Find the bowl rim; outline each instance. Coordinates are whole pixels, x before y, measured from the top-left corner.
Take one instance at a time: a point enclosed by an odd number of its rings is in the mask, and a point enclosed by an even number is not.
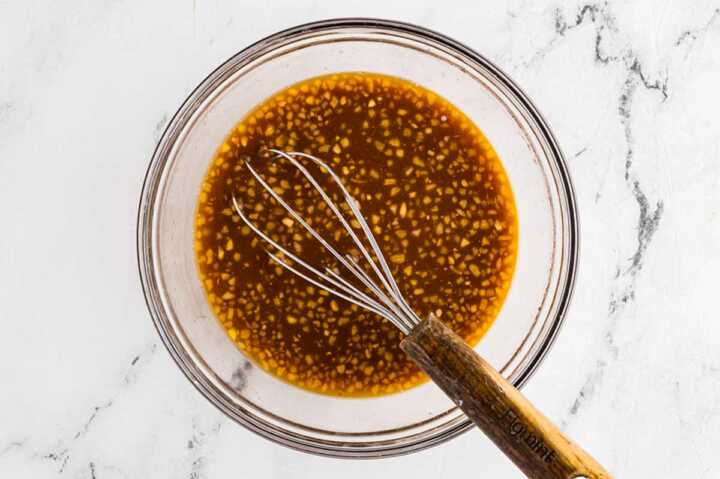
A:
[[[536,351],[525,368],[513,383],[520,389],[535,372],[551,348],[564,321],[572,296],[576,279],[579,250],[579,227],[575,192],[565,159],[556,140],[545,119],[525,92],[496,65],[466,45],[447,36],[424,27],[400,21],[365,17],[348,17],[327,19],[302,24],[279,31],[263,38],[233,54],[207,75],[188,95],[168,122],[154,150],[144,178],[138,207],[136,239],[138,270],[146,304],[156,330],[164,345],[179,368],[200,394],[226,415],[248,429],[272,441],[297,450],[324,456],[347,458],[369,458],[392,457],[422,450],[447,441],[472,428],[474,424],[468,418],[443,424],[423,433],[406,436],[401,443],[394,439],[391,444],[376,445],[369,443],[351,448],[344,444],[332,445],[325,441],[316,441],[267,423],[251,413],[231,409],[210,391],[207,385],[198,381],[196,368],[191,366],[184,360],[181,346],[169,336],[158,311],[162,303],[153,274],[152,231],[152,213],[166,160],[162,160],[162,153],[169,147],[168,140],[173,130],[184,125],[183,118],[194,113],[198,94],[214,88],[213,82],[229,63],[252,59],[254,55],[298,35],[340,29],[371,28],[388,32],[413,35],[436,42],[456,53],[477,63],[489,71],[510,94],[537,129],[549,150],[548,157],[557,174],[558,188],[563,193],[561,209],[566,216],[567,228],[567,253],[564,277],[558,287],[555,317],[549,319],[549,327],[543,338],[539,338]]]

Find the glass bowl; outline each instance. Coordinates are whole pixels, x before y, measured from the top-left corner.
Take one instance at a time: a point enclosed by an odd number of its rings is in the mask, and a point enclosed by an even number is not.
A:
[[[456,105],[483,130],[500,156],[515,192],[519,222],[519,249],[514,280],[499,316],[475,349],[517,387],[521,387],[541,362],[561,325],[572,291],[577,255],[577,222],[573,190],[561,152],[546,123],[525,94],[493,64],[464,45],[430,30],[402,23],[371,19],[340,19],[307,24],[277,33],[241,51],[212,72],[192,93],[172,119],[156,149],[144,183],[138,217],[138,258],[142,284],[149,309],[162,340],[182,371],[207,399],[238,423],[278,443],[307,452],[336,457],[384,457],[416,451],[447,440],[472,427],[472,423],[430,382],[401,393],[373,398],[339,398],[315,394],[280,381],[249,361],[228,337],[210,309],[197,274],[193,245],[194,214],[201,181],[215,152],[233,126],[257,104],[279,90],[306,78],[333,72],[366,71],[402,77],[439,93]]]

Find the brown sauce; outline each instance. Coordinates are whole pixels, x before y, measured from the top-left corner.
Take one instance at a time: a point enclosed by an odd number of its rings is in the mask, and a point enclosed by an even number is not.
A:
[[[491,325],[504,301],[514,272],[518,230],[513,195],[499,158],[479,129],[458,108],[426,89],[401,79],[366,73],[342,73],[310,79],[287,89],[266,100],[240,122],[228,136],[210,166],[200,192],[196,218],[195,247],[200,277],[213,311],[237,346],[265,370],[292,384],[316,392],[341,396],[380,395],[404,390],[424,382],[426,378],[398,347],[402,335],[390,322],[316,288],[269,260],[264,242],[246,227],[231,207],[234,194],[255,224],[303,259],[314,265],[336,265],[315,241],[256,182],[244,166],[246,158],[288,202],[342,252],[354,251],[350,238],[300,174],[286,163],[267,157],[267,148],[308,152],[328,162],[358,201],[408,302],[421,318],[432,312],[470,343],[475,344]],[[319,181],[327,177],[316,171]]]

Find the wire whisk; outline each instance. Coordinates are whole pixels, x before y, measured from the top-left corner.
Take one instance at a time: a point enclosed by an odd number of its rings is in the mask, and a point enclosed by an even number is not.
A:
[[[298,170],[319,194],[358,249],[360,258],[340,252],[301,216],[262,176],[248,159],[244,164],[255,179],[277,203],[335,258],[345,271],[344,276],[339,268],[319,267],[305,261],[258,228],[243,210],[243,205],[233,196],[234,209],[244,223],[270,246],[265,250],[273,261],[308,282],[336,296],[387,319],[406,335],[399,347],[429,375],[432,379],[505,454],[530,478],[561,479],[584,477],[591,479],[607,479],[611,477],[590,455],[569,440],[501,375],[451,330],[431,315],[424,320],[420,319],[403,296],[371,229],[362,214],[360,205],[329,165],[314,156],[299,152],[288,152],[272,149],[271,153],[278,159],[285,160]],[[352,216],[349,220],[302,162],[310,162],[331,178]],[[348,279],[347,273],[366,288],[360,289]]]

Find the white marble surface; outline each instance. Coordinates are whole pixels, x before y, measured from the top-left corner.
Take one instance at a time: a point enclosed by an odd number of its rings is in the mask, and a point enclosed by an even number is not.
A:
[[[720,2],[610,2],[587,5],[575,2],[395,2],[368,0],[348,2],[255,2],[190,0],[181,2],[0,2],[0,421],[0,478],[272,478],[461,477],[520,477],[515,469],[476,431],[426,452],[384,461],[349,462],[312,457],[277,446],[236,426],[206,402],[180,373],[161,344],[146,311],[134,259],[136,205],[148,160],[168,118],[208,71],[257,38],[300,22],[339,16],[380,16],[417,23],[451,35],[491,58],[525,88],[546,115],[566,153],[577,190],[583,239],[579,280],[568,320],[547,360],[525,390],[530,398],[619,477],[720,477],[720,323],[717,318],[717,278],[720,271],[720,118]]]

